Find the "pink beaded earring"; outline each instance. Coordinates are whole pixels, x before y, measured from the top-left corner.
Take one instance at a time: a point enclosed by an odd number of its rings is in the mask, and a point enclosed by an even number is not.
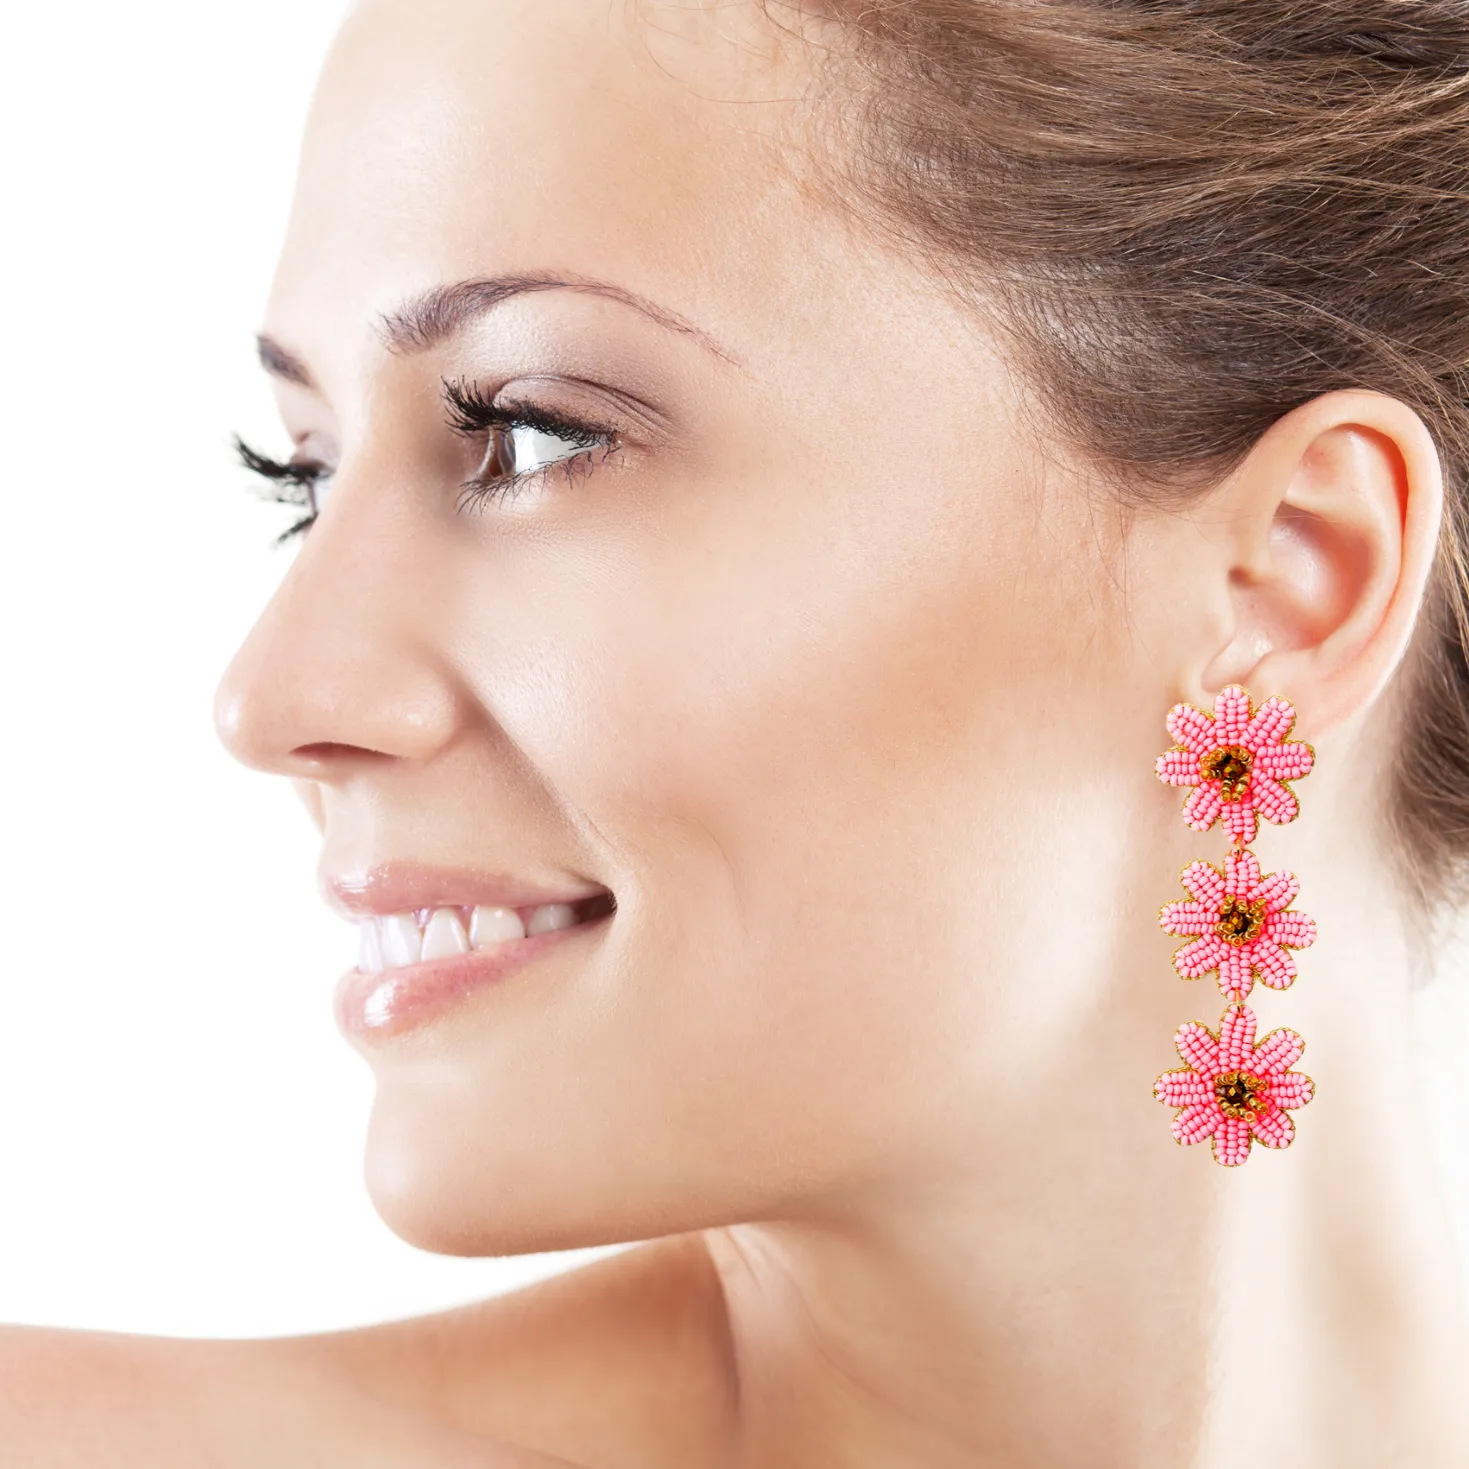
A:
[[[1256,838],[1259,816],[1281,825],[1299,815],[1298,801],[1286,782],[1310,773],[1315,754],[1308,742],[1283,743],[1296,715],[1286,700],[1272,696],[1255,711],[1244,688],[1231,684],[1218,694],[1212,716],[1187,703],[1176,704],[1167,714],[1167,729],[1179,743],[1158,758],[1155,771],[1166,784],[1195,787],[1183,806],[1184,821],[1195,830],[1208,831],[1218,819],[1232,840],[1222,868],[1201,860],[1188,863],[1180,878],[1191,899],[1164,904],[1158,918],[1167,933],[1191,936],[1172,956],[1179,977],[1191,980],[1213,972],[1228,1003],[1217,1033],[1194,1021],[1181,1025],[1173,1040],[1186,1068],[1162,1073],[1154,1084],[1154,1097],[1177,1111],[1171,1129],[1180,1145],[1211,1138],[1215,1162],[1231,1167],[1245,1162],[1254,1139],[1271,1148],[1288,1147],[1295,1133],[1289,1111],[1311,1100],[1315,1084],[1303,1073],[1289,1070],[1305,1049],[1294,1031],[1279,1028],[1256,1041],[1256,1014],[1244,1003],[1257,977],[1271,988],[1287,989],[1297,974],[1289,949],[1306,949],[1317,935],[1313,919],[1290,907],[1300,888],[1297,878],[1286,870],[1263,875],[1258,860],[1246,846]]]

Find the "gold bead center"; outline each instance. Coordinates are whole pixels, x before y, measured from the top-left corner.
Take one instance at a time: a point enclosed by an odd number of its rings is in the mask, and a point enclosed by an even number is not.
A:
[[[1200,768],[1204,779],[1219,780],[1222,798],[1225,802],[1234,803],[1242,799],[1248,784],[1253,757],[1250,751],[1242,747],[1230,746],[1219,748],[1211,752],[1201,760]]]
[[[1247,1117],[1252,1113],[1263,1113],[1268,1108],[1267,1082],[1249,1073],[1236,1070],[1221,1074],[1214,1082],[1216,1100],[1226,1116],[1238,1119]]]
[[[1226,942],[1236,946],[1241,946],[1252,942],[1259,936],[1267,915],[1263,901],[1247,902],[1236,897],[1227,897],[1221,906],[1215,928],[1216,934]]]

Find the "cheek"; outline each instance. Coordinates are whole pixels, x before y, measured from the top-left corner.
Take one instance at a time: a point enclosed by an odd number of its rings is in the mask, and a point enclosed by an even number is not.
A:
[[[508,645],[482,660],[478,698],[603,843],[620,908],[594,972],[568,976],[489,1038],[474,1036],[422,1086],[382,1074],[374,1142],[379,1208],[416,1242],[459,1249],[453,1219],[469,1219],[470,1247],[522,1248],[573,1244],[722,1222],[848,1183],[937,1137],[933,1122],[968,1085],[1006,1028],[996,1010],[996,975],[1020,972],[1032,945],[1027,912],[1051,853],[1032,818],[1064,779],[1065,749],[1047,742],[1072,719],[1056,701],[1089,697],[1077,661],[1087,596],[1075,546],[1057,558],[1058,525],[1037,537],[1022,486],[998,474],[983,488],[930,482],[884,512],[849,513],[843,485],[790,502],[779,517],[731,511],[750,502],[733,492],[709,496],[702,517],[660,516],[658,537],[559,553],[555,574],[509,573],[466,625],[505,627]],[[422,1224],[423,1199],[454,1200],[448,1216]]]
[[[597,771],[597,818],[625,844],[636,896],[647,912],[646,945],[627,976],[647,1034],[677,1042],[707,1095],[717,1082],[731,1122],[747,1121],[757,1098],[767,1126],[838,1134],[865,1150],[886,1131],[903,1132],[929,1092],[923,1078],[953,1053],[967,1065],[982,1033],[990,970],[1023,962],[1023,923],[1002,934],[1000,916],[1026,913],[1055,852],[1034,819],[1068,786],[1075,736],[1087,703],[1085,647],[1096,648],[1097,596],[1081,533],[1054,514],[1040,535],[1023,471],[998,456],[986,482],[930,475],[885,487],[857,506],[851,479],[807,480],[775,516],[727,513],[641,564],[592,624],[605,636],[584,658],[607,759]],[[749,506],[753,496],[715,494],[716,507]],[[821,1155],[839,1155],[829,1135]]]

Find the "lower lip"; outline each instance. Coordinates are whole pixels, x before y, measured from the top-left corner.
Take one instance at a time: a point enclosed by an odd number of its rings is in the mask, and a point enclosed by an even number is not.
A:
[[[453,957],[369,973],[354,968],[342,976],[335,991],[335,1017],[339,1028],[348,1039],[376,1040],[398,1035],[417,1027],[580,936],[602,929],[614,915],[609,911],[564,929],[557,929]]]

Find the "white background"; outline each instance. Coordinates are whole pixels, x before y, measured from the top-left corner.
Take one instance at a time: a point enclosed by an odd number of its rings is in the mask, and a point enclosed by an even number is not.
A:
[[[214,739],[209,710],[217,678],[286,561],[268,548],[281,519],[252,500],[227,451],[234,428],[278,453],[284,448],[251,345],[287,209],[298,134],[314,73],[342,7],[340,0],[260,0],[229,7],[188,0],[12,5],[0,29],[0,283],[0,434],[0,650],[5,698],[0,730],[0,1319],[187,1335],[261,1335],[352,1325],[470,1299],[558,1267],[565,1260],[465,1261],[429,1257],[396,1240],[373,1214],[359,1176],[371,1079],[331,1024],[330,986],[354,956],[350,932],[322,908],[313,888],[314,835],[284,783],[234,767]],[[1463,1222],[1469,1220],[1465,1070],[1469,979],[1425,996],[1424,1025],[1440,1140]]]

